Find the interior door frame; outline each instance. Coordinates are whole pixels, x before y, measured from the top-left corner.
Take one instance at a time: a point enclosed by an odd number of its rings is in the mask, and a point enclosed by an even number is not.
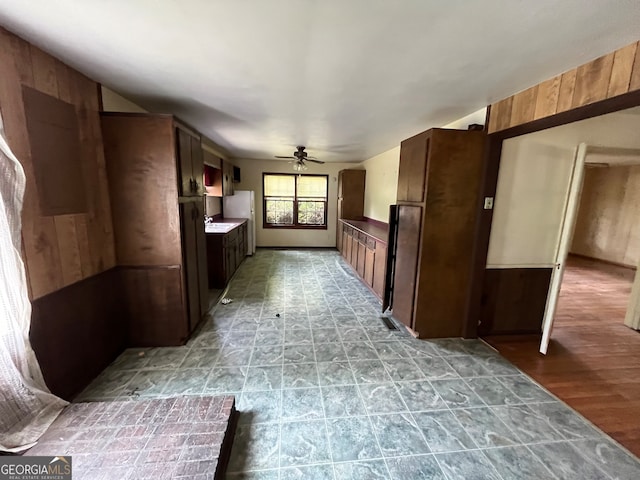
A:
[[[554,127],[634,107],[640,106],[640,89],[614,97],[606,99],[493,133],[488,135],[485,148],[482,184],[476,206],[476,227],[472,251],[471,284],[466,307],[466,320],[463,327],[463,338],[477,338],[478,322],[480,316],[488,250],[492,223],[493,209],[484,210],[484,200],[487,196],[495,199],[503,143],[505,140]],[[491,114],[491,108],[488,106],[487,120]]]

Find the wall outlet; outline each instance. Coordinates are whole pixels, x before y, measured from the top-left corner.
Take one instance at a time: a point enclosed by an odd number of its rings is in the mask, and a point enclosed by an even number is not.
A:
[[[485,197],[484,200],[484,209],[486,210],[490,210],[493,208],[493,204],[494,198],[492,197]]]

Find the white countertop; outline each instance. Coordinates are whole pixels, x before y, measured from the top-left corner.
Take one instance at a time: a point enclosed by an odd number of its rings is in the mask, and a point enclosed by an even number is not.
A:
[[[205,233],[220,234],[224,234],[228,233],[248,220],[246,219],[226,219],[220,222],[206,223],[205,226]]]

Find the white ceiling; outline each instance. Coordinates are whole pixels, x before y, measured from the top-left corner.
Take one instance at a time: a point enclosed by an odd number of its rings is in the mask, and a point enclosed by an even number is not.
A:
[[[152,111],[172,112],[189,122],[236,157],[259,158],[290,154],[296,144],[307,145],[309,153],[327,161],[360,161],[398,145],[401,140],[430,127],[443,125],[504,97],[637,40],[640,35],[640,0],[457,0],[0,0],[0,24]]]

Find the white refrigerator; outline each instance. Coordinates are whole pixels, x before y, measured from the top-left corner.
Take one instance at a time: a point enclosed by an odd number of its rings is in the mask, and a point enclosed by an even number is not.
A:
[[[248,219],[248,224],[247,255],[254,255],[256,248],[255,198],[254,191],[248,191],[236,190],[232,196],[223,196],[223,214],[225,218],[244,218]]]

